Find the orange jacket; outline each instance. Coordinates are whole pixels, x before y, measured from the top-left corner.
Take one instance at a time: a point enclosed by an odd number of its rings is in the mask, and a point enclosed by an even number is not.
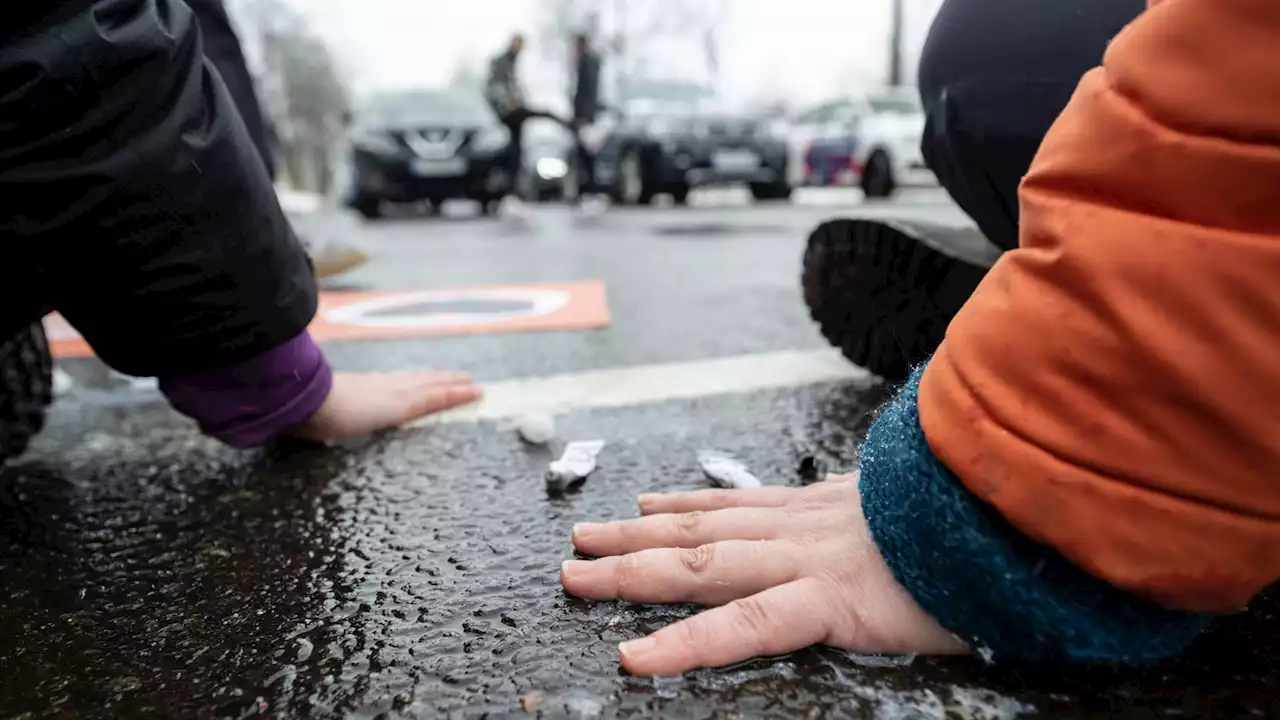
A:
[[[1079,566],[1121,588],[1172,608],[1196,611],[1232,611],[1280,576],[1280,71],[1280,3],[1273,0],[1151,0],[1148,9],[1113,41],[1100,67],[1088,73],[1047,137],[1021,187],[1021,247],[1001,258],[953,323],[920,382],[920,421],[934,453],[975,493],[1031,538],[1053,547]]]

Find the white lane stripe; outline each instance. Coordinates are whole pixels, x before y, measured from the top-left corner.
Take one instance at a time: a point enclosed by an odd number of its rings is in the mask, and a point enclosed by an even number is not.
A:
[[[679,363],[659,364],[498,381],[484,385],[486,395],[482,403],[433,416],[409,424],[415,426],[510,418],[533,412],[555,413],[584,408],[619,407],[849,380],[870,385],[875,379],[869,372],[848,362],[836,350],[764,352],[763,353]]]

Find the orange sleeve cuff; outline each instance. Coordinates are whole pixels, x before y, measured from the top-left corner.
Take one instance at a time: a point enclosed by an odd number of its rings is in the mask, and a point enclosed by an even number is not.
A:
[[[1280,5],[1249,0],[1165,0],[1140,17],[1111,44],[1102,68],[1089,73],[1047,137],[1021,189],[1021,247],[1001,258],[955,321],[921,381],[919,417],[932,450],[977,496],[992,505],[1023,533],[1054,548],[1086,570],[1124,589],[1169,607],[1194,611],[1233,611],[1280,575],[1280,371],[1275,369],[1280,335],[1280,204],[1274,197],[1280,180],[1280,76],[1274,73],[1274,49],[1280,39]]]

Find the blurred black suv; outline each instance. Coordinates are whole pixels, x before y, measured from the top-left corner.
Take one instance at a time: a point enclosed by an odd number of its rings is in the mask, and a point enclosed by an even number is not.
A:
[[[751,118],[699,112],[694,109],[667,108],[645,112],[629,111],[607,135],[596,158],[597,180],[608,188],[615,202],[626,205],[647,204],[659,193],[669,193],[678,205],[685,203],[692,188],[713,185],[746,184],[756,200],[786,200],[792,192],[786,176],[788,152],[785,140],[772,134],[767,125]]]
[[[347,204],[369,219],[381,217],[384,203],[427,202],[435,210],[447,199],[469,199],[479,201],[486,212],[514,189],[514,181],[504,162],[510,146],[510,135],[486,104],[480,94],[457,90],[383,92],[371,98],[352,119],[349,140],[351,149],[350,184],[347,191]]]

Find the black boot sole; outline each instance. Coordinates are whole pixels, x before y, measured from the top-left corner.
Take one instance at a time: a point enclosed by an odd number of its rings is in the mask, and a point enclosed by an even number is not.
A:
[[[803,259],[802,282],[803,295],[811,316],[825,338],[851,361],[894,384],[906,379],[912,368],[930,357],[943,340],[947,326],[976,288],[999,253],[976,232],[926,224],[862,219],[837,219],[822,223],[811,233]]]

